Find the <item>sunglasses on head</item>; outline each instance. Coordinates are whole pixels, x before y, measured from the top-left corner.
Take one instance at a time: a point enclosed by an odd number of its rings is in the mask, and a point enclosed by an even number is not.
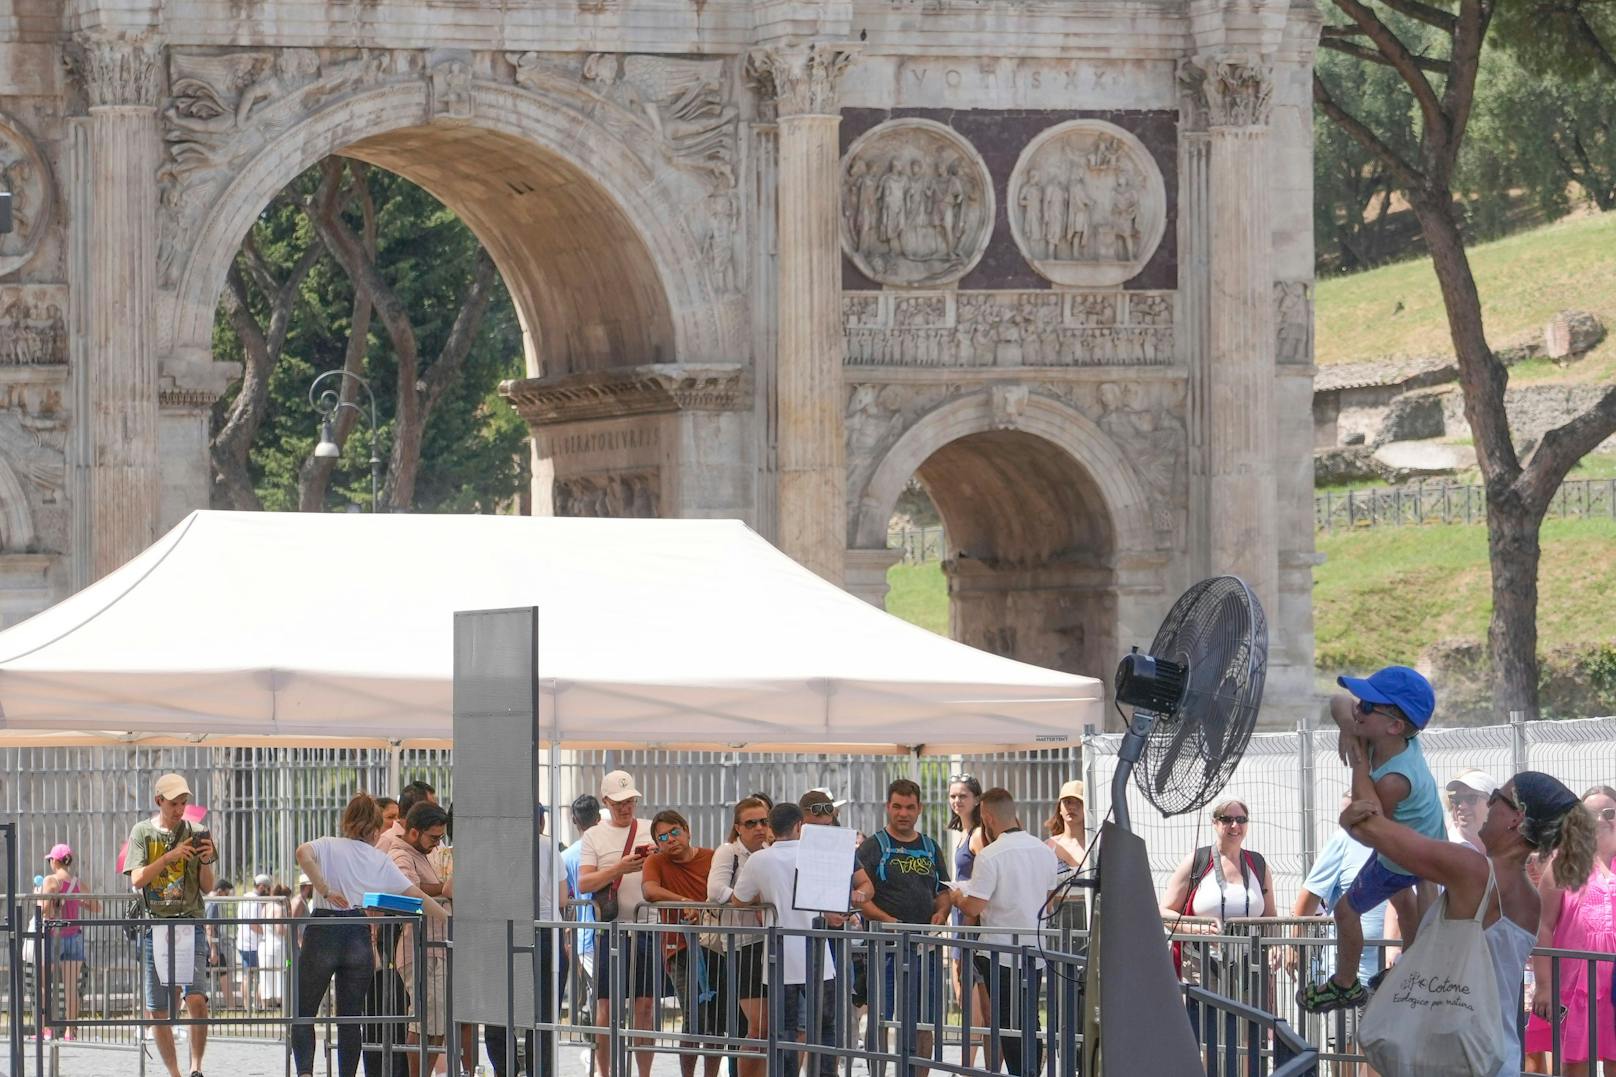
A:
[[[750,829],[763,827],[767,825],[767,817],[748,820],[742,820],[737,825],[743,828]]]
[[[683,828],[677,827],[673,827],[668,830],[655,836],[655,841],[660,844],[665,843],[684,834]]]
[[[1249,821],[1248,815],[1220,815],[1216,817],[1217,821],[1226,825],[1246,825]]]
[[[1501,789],[1496,789],[1488,796],[1487,805],[1489,808],[1498,802],[1502,802],[1515,811],[1524,813],[1524,808]]]
[[[836,807],[833,803],[827,802],[819,802],[808,805],[806,809],[808,813],[818,816],[833,816],[836,811]]]
[[[948,781],[950,785],[958,783],[971,783],[976,781],[975,777],[968,773],[950,774]]]

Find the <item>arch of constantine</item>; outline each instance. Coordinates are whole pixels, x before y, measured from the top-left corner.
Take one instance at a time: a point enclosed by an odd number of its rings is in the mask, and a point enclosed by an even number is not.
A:
[[[232,258],[257,214],[299,172],[331,153],[357,157],[418,182],[462,217],[496,259],[523,325],[528,376],[501,388],[533,430],[536,513],[740,517],[812,569],[877,604],[885,597],[887,523],[903,486],[918,478],[945,519],[953,634],[969,643],[1037,663],[1106,676],[1126,643],[1147,643],[1171,600],[1196,577],[1231,570],[1253,582],[1272,623],[1268,719],[1294,718],[1311,694],[1311,65],[1319,22],[1311,4],[1275,0],[1146,0],[1129,4],[1000,0],[6,0],[0,15],[0,188],[13,193],[15,229],[0,238],[0,624],[13,622],[111,571],[209,496],[208,415],[239,369],[212,352],[214,314]]]

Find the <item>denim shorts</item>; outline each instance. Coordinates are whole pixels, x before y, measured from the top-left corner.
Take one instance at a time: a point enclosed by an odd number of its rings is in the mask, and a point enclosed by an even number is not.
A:
[[[906,988],[906,994],[921,1023],[934,1023],[937,1019],[936,1000],[940,995],[941,973],[941,954],[936,948],[927,948],[916,952],[916,968],[912,969]],[[893,1018],[896,989],[896,953],[887,953],[883,962],[883,996],[881,1001],[882,1019],[889,1020]]]
[[[75,931],[72,935],[58,935],[59,948],[56,960],[68,962],[84,962],[86,958],[85,939],[82,931]]]
[[[145,1006],[147,1011],[167,1016],[170,1012],[170,1004],[174,987],[182,987],[182,996],[206,996],[207,978],[206,963],[208,951],[204,925],[194,925],[195,939],[192,968],[175,967],[174,979],[179,982],[166,987],[160,982],[151,940],[151,931],[160,929],[160,919],[144,935],[141,943]],[[176,936],[185,930],[185,925],[174,928]]]
[[[1361,916],[1396,894],[1419,883],[1419,877],[1394,871],[1387,867],[1379,856],[1375,855],[1369,858],[1356,876],[1345,897],[1350,907]]]

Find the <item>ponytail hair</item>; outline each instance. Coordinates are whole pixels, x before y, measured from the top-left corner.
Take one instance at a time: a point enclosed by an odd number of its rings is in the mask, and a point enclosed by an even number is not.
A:
[[[1544,842],[1537,843],[1541,849],[1553,849],[1552,874],[1555,885],[1564,890],[1572,891],[1579,890],[1585,885],[1592,872],[1596,855],[1596,826],[1594,816],[1579,802],[1576,806],[1545,827]],[[1533,836],[1526,834],[1527,826],[1523,824],[1522,833],[1530,842]]]

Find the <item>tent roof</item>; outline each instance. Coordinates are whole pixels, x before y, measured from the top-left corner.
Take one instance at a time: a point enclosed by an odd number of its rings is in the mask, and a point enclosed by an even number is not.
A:
[[[0,635],[0,744],[165,743],[445,744],[452,735],[453,612],[464,610],[538,606],[542,728],[558,727],[560,747],[976,751],[1075,744],[1086,722],[1099,724],[1101,682],[1011,661],[937,636],[878,610],[803,569],[739,522],[716,520],[610,520],[485,516],[197,512],[115,573]]]

